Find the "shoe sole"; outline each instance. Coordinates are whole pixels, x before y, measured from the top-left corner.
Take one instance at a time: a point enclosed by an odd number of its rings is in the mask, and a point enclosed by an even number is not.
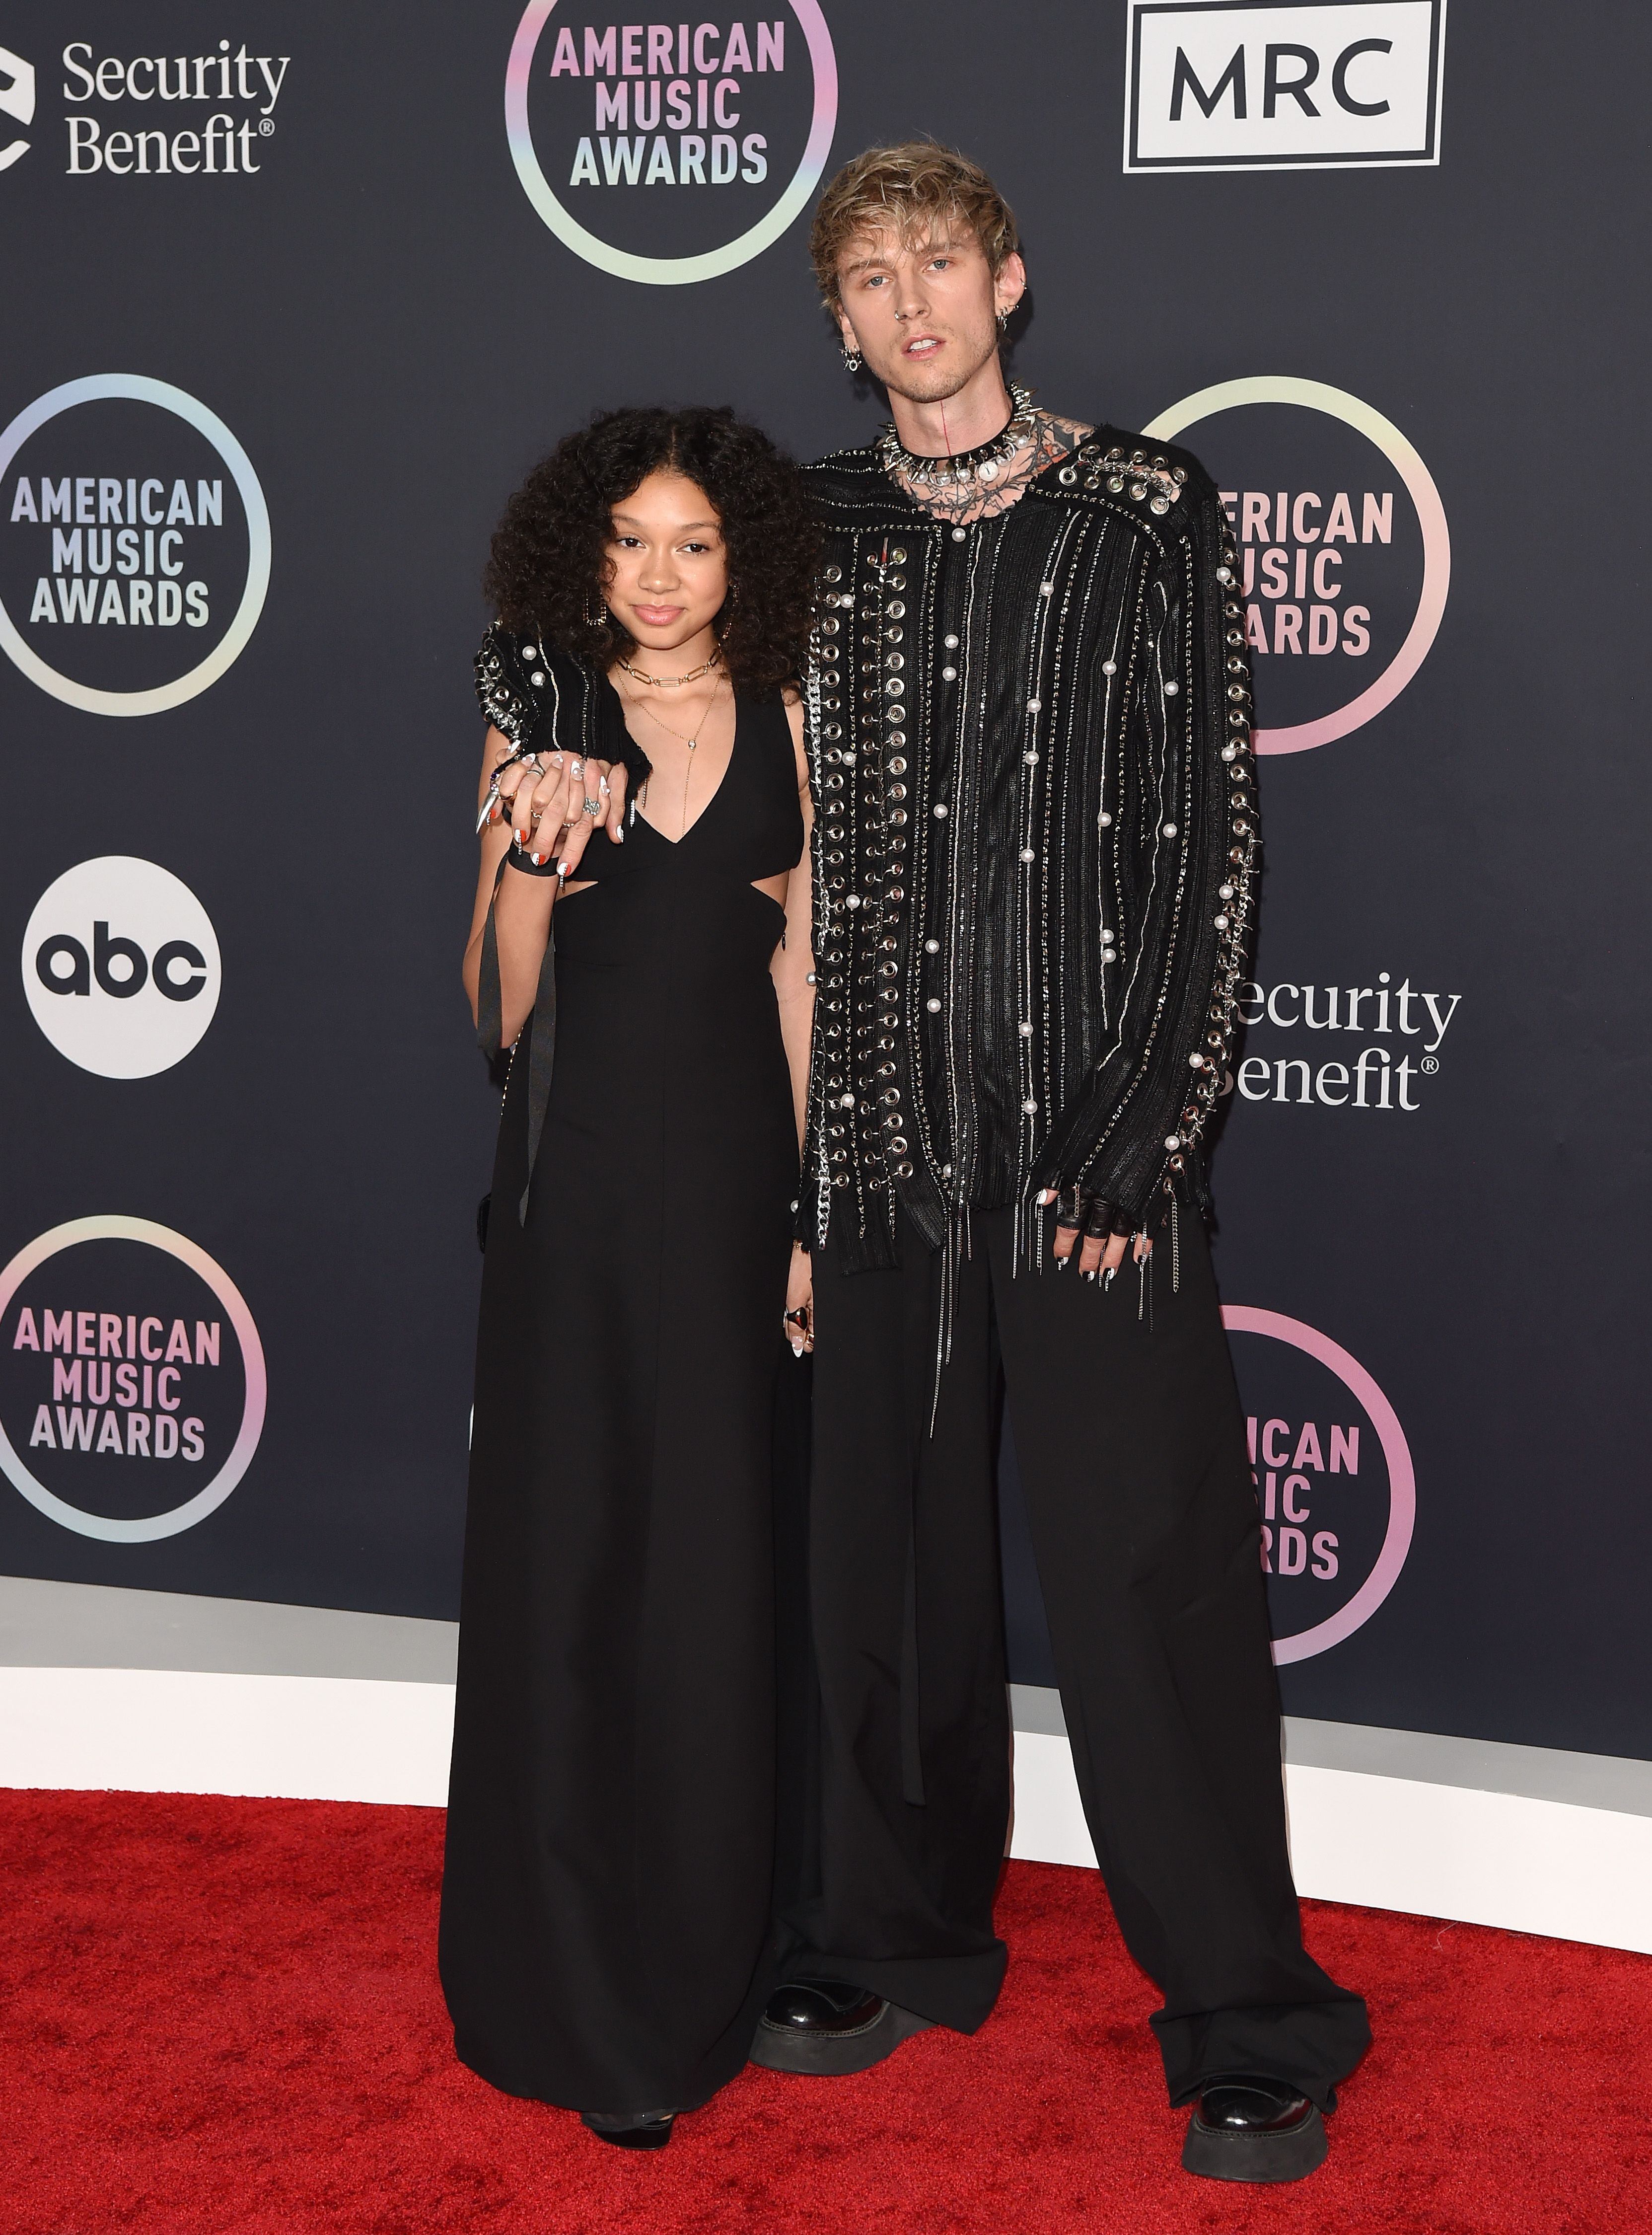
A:
[[[867,2070],[885,2059],[905,2041],[935,2023],[888,2002],[878,2018],[850,2033],[824,2037],[800,2035],[761,2018],[749,2061],[765,2068],[802,2076],[847,2076]]]
[[[635,2150],[654,2150],[665,2147],[670,2140],[675,2127],[675,2115],[663,2124],[642,2127],[594,2125],[587,2119],[582,2119],[582,2124],[599,2140],[618,2147]]]
[[[1188,2126],[1181,2161],[1185,2170],[1200,2177],[1244,2183],[1283,2183],[1302,2179],[1319,2166],[1327,2156],[1329,2145],[1322,2119],[1316,2107],[1310,2107],[1308,2116],[1297,2126],[1281,2133],[1238,2133],[1205,2126],[1196,2110]]]

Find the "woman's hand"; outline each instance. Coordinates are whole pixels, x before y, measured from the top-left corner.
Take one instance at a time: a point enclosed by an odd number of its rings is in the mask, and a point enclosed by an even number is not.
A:
[[[542,861],[554,856],[571,872],[597,826],[605,827],[615,843],[624,841],[623,817],[628,779],[626,767],[556,751],[541,761],[536,757],[509,765],[500,777],[493,820],[508,820],[517,843]]]
[[[785,1323],[785,1334],[795,1357],[800,1358],[813,1348],[812,1255],[800,1245],[794,1243],[788,1280]]]

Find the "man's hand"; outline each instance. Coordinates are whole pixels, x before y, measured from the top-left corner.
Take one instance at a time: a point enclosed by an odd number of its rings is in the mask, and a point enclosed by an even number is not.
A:
[[[1056,1232],[1053,1247],[1058,1269],[1064,1269],[1076,1255],[1082,1279],[1094,1282],[1099,1276],[1109,1281],[1122,1263],[1132,1238],[1130,1222],[1104,1198],[1085,1195],[1077,1185],[1060,1190],[1047,1188],[1036,1198],[1041,1207],[1057,1206]],[[1143,1262],[1152,1251],[1152,1243],[1144,1231],[1134,1235],[1133,1255],[1136,1263]]]
[[[628,772],[624,765],[556,751],[541,763],[536,756],[510,765],[500,777],[493,820],[508,820],[518,844],[541,861],[554,859],[571,875],[596,829],[605,828],[612,842],[622,842]]]

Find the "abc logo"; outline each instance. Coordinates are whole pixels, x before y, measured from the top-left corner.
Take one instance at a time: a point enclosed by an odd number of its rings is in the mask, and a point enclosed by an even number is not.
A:
[[[82,1068],[110,1078],[147,1077],[176,1065],[197,1045],[212,1020],[221,986],[221,958],[210,918],[188,887],[167,869],[136,857],[105,856],[78,864],[49,886],[35,908],[24,935],[22,966],[26,996],[37,1025],[58,1052]]]

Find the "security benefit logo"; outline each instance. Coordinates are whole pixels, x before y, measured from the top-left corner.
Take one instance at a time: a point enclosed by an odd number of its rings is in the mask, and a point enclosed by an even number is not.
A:
[[[1228,1306],[1223,1310],[1247,1419],[1250,1458],[1261,1517],[1261,1542],[1277,1663],[1310,1658],[1347,1638],[1370,1619],[1392,1589],[1409,1551],[1415,1516],[1415,1479],[1408,1446],[1394,1410],[1368,1373],[1341,1346],[1305,1323],[1270,1310]]]
[[[1156,440],[1176,439],[1198,453],[1217,480],[1239,552],[1240,628],[1251,660],[1258,725],[1253,739],[1258,754],[1291,753],[1349,736],[1394,702],[1423,664],[1440,624],[1450,581],[1450,539],[1442,502],[1426,464],[1401,429],[1363,400],[1328,384],[1289,377],[1237,378],[1197,392],[1159,416],[1144,431]]]
[[[610,19],[600,0],[533,0],[520,19],[506,71],[506,110],[508,141],[520,183],[540,218],[565,246],[608,272],[642,284],[691,284],[736,269],[778,239],[808,204],[829,154],[837,108],[837,63],[819,0],[802,0],[762,16],[724,16],[695,23],[622,23]]]
[[[1242,0],[1131,0],[1123,165],[1126,172],[1295,168],[1307,164],[1366,167],[1439,163],[1446,0],[1284,0],[1283,4],[1245,5]]]
[[[54,1522],[81,1535],[114,1543],[143,1543],[180,1533],[217,1510],[240,1481],[260,1439],[265,1406],[265,1367],[257,1329],[245,1301],[223,1268],[186,1236],[143,1219],[108,1215],[77,1219],[37,1237],[0,1273],[0,1468],[22,1496]]]
[[[262,172],[291,57],[251,52],[245,43],[218,36],[199,51],[163,55],[75,38],[40,68],[0,46],[0,116],[36,127],[32,140],[62,148],[61,167],[69,176],[140,179],[252,177]],[[28,152],[29,139],[0,140],[0,171]],[[36,95],[61,97],[61,116],[36,119]]]
[[[22,963],[24,993],[37,1026],[59,1052],[82,1068],[109,1078],[149,1077],[181,1061],[199,1044],[213,1019],[222,984],[219,951],[212,921],[189,887],[166,868],[136,857],[105,856],[82,862],[58,877],[39,898],[24,934]]]
[[[1239,986],[1237,1014],[1245,1027],[1244,1054],[1225,1084],[1245,1102],[1316,1106],[1374,1113],[1415,1114],[1421,1109],[1441,1066],[1440,1051],[1458,1014],[1461,994],[1426,990],[1411,974],[1386,969],[1372,973],[1368,984],[1322,984],[1279,980]]]
[[[83,711],[136,716],[179,706],[205,690],[232,665],[255,629],[268,586],[271,549],[269,517],[258,480],[241,444],[216,413],[180,390],[142,376],[106,375],[71,381],[29,403],[0,435],[0,646],[32,683]]]
[[[36,105],[36,79],[33,65],[23,58],[0,45],[0,116],[26,128],[33,122]],[[9,136],[0,141],[0,172],[8,169],[29,151],[29,141],[23,136]]]

